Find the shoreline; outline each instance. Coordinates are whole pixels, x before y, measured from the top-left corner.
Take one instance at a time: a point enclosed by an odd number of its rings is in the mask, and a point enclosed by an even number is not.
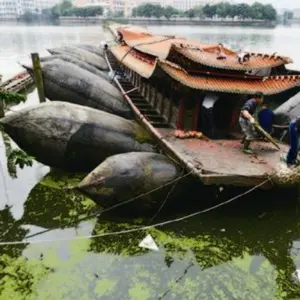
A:
[[[102,24],[108,22],[115,22],[124,24],[141,25],[176,25],[180,26],[184,25],[209,26],[213,25],[224,26],[243,26],[266,27],[276,27],[277,23],[273,21],[257,20],[217,20],[183,19],[171,19],[169,20],[165,19],[143,18],[115,18],[117,19],[90,17],[85,18],[75,17],[60,17],[59,22],[61,25],[66,24]]]
[[[166,19],[144,18],[117,18],[93,17],[60,17],[59,20],[53,22],[49,21],[42,20],[38,21],[26,22],[14,19],[0,19],[0,24],[20,24],[33,25],[37,24],[50,25],[72,25],[76,24],[97,25],[102,25],[108,22],[115,22],[124,24],[141,25],[139,26],[148,25],[159,25],[163,26],[167,25],[174,26],[226,26],[249,27],[260,27],[275,28],[279,23],[275,21],[255,20],[214,20],[192,19],[185,18],[179,19],[172,19],[168,20]]]

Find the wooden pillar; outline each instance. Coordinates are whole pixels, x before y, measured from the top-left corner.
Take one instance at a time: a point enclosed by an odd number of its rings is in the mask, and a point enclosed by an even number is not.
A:
[[[165,94],[163,89],[162,93],[162,97],[161,101],[160,105],[161,103],[160,107],[160,111],[161,115],[164,115],[165,99]]]
[[[177,129],[182,130],[184,129],[184,99],[183,96],[180,100],[178,114],[177,121],[176,125]]]
[[[142,96],[145,96],[145,84],[143,80],[142,81],[142,77],[140,77],[140,81],[141,91]]]
[[[173,104],[174,106],[173,101],[173,99],[172,94],[173,96],[173,91],[171,91],[171,93],[169,101],[169,107],[168,118],[167,116],[168,123],[171,123],[173,115]]]
[[[139,91],[142,93],[141,81],[141,77],[138,73],[137,75],[137,86],[139,87]]]
[[[135,82],[136,74],[134,71],[132,74],[132,83],[135,87],[136,86]]]
[[[153,107],[154,105],[155,98],[154,91],[155,90],[152,84],[150,87],[150,102]]]
[[[193,130],[196,131],[197,131],[198,125],[199,116],[201,104],[201,102],[200,98],[197,98],[196,101],[196,105],[193,116]]]
[[[150,102],[149,93],[149,84],[147,83],[145,87],[145,98],[148,103]]]
[[[153,92],[154,96],[153,95],[154,99],[154,103],[153,106],[156,110],[157,108],[158,99],[157,95],[157,91],[156,87],[157,89],[156,85],[154,88],[154,94]]]
[[[43,81],[42,72],[40,61],[38,53],[32,53],[31,55],[33,68],[34,76],[35,83],[38,91],[39,99],[41,103],[46,101],[45,98]]]

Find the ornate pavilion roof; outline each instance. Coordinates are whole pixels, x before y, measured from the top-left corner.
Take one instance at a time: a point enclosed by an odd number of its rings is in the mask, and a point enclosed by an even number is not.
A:
[[[126,66],[145,78],[149,78],[163,71],[165,75],[180,83],[193,89],[216,92],[240,94],[254,94],[259,91],[267,95],[277,94],[293,88],[300,87],[300,75],[273,76],[254,79],[246,79],[222,77],[210,76],[206,74],[196,76],[188,73],[185,69],[174,63],[164,60],[162,60],[138,51],[126,45],[118,45],[111,48],[111,50],[116,59]]]
[[[182,37],[156,35],[152,35],[148,32],[136,31],[132,28],[117,27],[117,31],[122,33],[125,43],[129,46],[135,49],[163,60],[168,60],[181,65],[192,65],[205,66],[218,69],[241,71],[257,70],[276,67],[293,62],[291,58],[275,54],[251,53],[247,53],[249,56],[249,60],[242,63],[239,62],[240,53],[227,48],[220,44],[209,44],[196,41],[192,41]]]

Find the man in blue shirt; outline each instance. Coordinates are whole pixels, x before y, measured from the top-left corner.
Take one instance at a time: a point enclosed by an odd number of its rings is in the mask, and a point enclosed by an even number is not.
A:
[[[260,125],[267,133],[271,134],[273,131],[273,124],[275,116],[273,112],[264,104],[262,107],[262,108],[258,114],[258,120]]]
[[[248,154],[252,154],[253,152],[250,147],[250,144],[252,140],[256,139],[256,135],[255,130],[253,125],[255,124],[255,120],[253,116],[254,115],[257,108],[257,106],[261,105],[263,102],[263,95],[260,91],[254,95],[254,97],[247,101],[242,108],[239,120],[240,125],[245,135],[243,152]]]
[[[300,149],[300,117],[297,117],[297,118],[291,121],[289,127],[289,139],[290,147],[289,151],[287,155],[286,162],[288,167],[295,167],[297,163],[297,159],[298,153]]]

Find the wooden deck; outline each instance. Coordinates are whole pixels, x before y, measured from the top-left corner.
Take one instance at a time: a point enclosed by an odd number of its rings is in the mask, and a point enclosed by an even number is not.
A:
[[[204,184],[211,185],[209,184],[244,186],[253,186],[262,182],[265,180],[280,167],[280,154],[287,154],[288,148],[286,145],[280,144],[281,150],[277,150],[272,144],[261,141],[256,141],[251,144],[254,154],[252,155],[245,154],[241,151],[242,147],[240,139],[220,140],[209,140],[209,141],[198,139],[181,139],[173,137],[171,129],[157,128],[160,133],[173,147],[182,160],[195,166]]]

